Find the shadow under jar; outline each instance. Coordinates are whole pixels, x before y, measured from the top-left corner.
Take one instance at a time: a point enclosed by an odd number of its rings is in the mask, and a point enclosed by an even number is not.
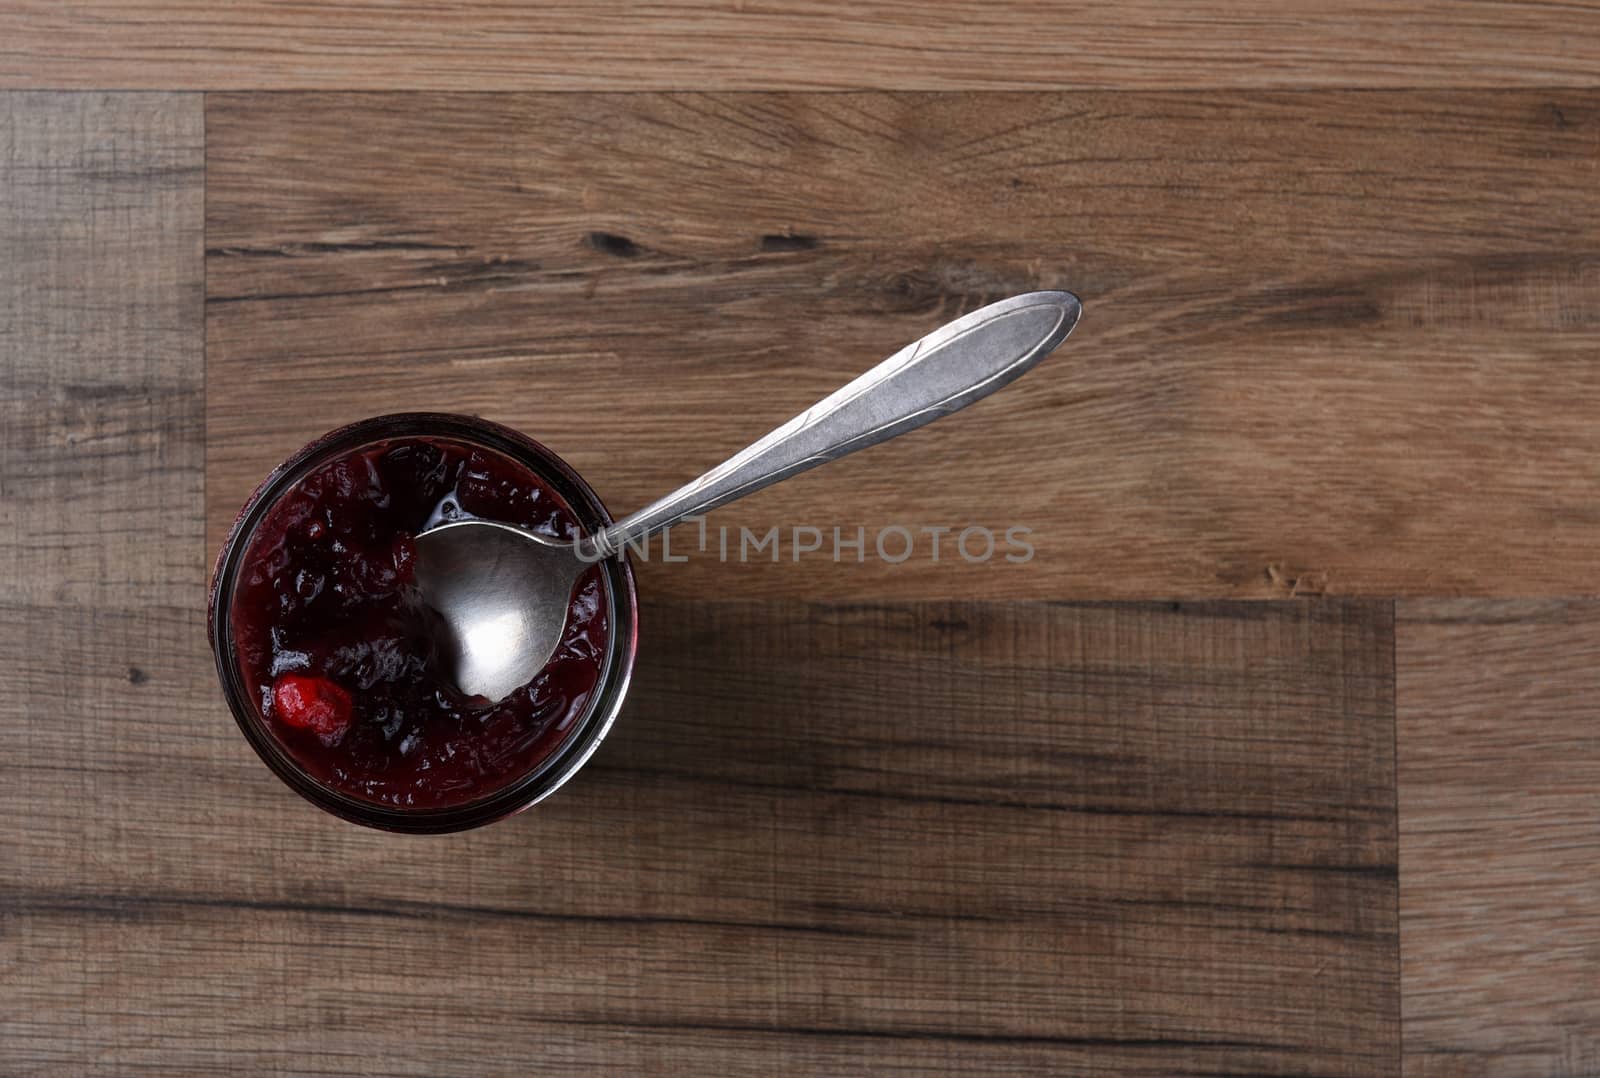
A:
[[[411,412],[365,420],[320,437],[270,474],[242,509],[218,558],[210,593],[210,638],[225,696],[242,732],[269,767],[302,796],[343,819],[391,831],[435,833],[478,827],[531,806],[565,782],[596,749],[621,709],[636,653],[637,604],[632,566],[624,555],[586,568],[573,589],[561,644],[539,675],[501,702],[465,697],[456,690],[432,650],[438,634],[411,581],[415,535],[439,521],[477,517],[509,523],[564,541],[606,527],[612,520],[591,488],[550,450],[508,428],[467,416]]]

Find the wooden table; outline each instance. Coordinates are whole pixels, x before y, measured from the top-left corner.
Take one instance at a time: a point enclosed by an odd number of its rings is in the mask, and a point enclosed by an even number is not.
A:
[[[1070,11],[1026,2],[850,5],[363,5],[15,0],[0,11],[0,808],[0,1073],[910,1073],[1580,1075],[1600,1074],[1600,604],[1600,328],[1600,9],[1593,4],[1135,3]],[[719,510],[712,525],[739,528],[1029,527],[1030,561],[767,559],[642,564],[642,660],[623,720],[586,771],[535,812],[472,834],[408,840],[345,826],[296,799],[257,762],[222,708],[203,631],[206,572],[224,529],[258,477],[307,438],[348,419],[404,408],[467,411],[520,427],[570,459],[616,509],[641,505],[935,324],[996,297],[1044,286],[1082,294],[1087,315],[1062,355],[960,418]]]

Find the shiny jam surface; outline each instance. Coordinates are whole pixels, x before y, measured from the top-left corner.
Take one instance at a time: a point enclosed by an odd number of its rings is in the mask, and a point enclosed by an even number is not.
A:
[[[401,438],[370,444],[320,465],[280,497],[262,519],[242,563],[229,614],[240,667],[264,722],[302,768],[316,779],[360,800],[401,809],[450,808],[480,799],[525,775],[556,751],[583,714],[599,680],[608,638],[604,573],[598,565],[586,570],[574,588],[562,642],[543,671],[497,705],[458,694],[437,662],[429,626],[434,615],[421,604],[413,581],[414,537],[435,521],[476,518],[506,522],[564,540],[579,535],[577,519],[565,502],[531,470],[497,452],[446,439]]]

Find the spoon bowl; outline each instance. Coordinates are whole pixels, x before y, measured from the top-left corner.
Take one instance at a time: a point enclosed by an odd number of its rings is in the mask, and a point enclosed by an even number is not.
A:
[[[439,656],[461,693],[498,701],[528,682],[544,667],[560,642],[575,582],[588,564],[580,560],[573,544],[558,542],[511,525],[483,520],[466,520],[442,524],[417,537],[416,579],[424,602],[442,618],[445,630],[436,641]]]

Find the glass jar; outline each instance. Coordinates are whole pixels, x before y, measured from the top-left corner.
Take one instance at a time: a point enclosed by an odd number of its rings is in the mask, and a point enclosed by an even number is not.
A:
[[[521,811],[548,796],[579,769],[609,732],[625,697],[634,664],[637,642],[637,600],[632,565],[625,554],[601,562],[609,630],[598,681],[583,711],[552,751],[533,763],[529,771],[467,803],[420,810],[380,804],[353,795],[309,773],[271,729],[247,683],[230,621],[237,581],[258,528],[280,498],[328,461],[390,439],[430,438],[496,452],[530,470],[564,500],[587,535],[612,523],[612,519],[589,485],[553,452],[514,430],[470,416],[430,413],[405,413],[372,418],[335,430],[313,441],[272,472],[256,490],[240,512],[217,559],[210,588],[209,636],[224,695],[245,739],[284,782],[318,807],[349,821],[394,832],[441,833],[477,827]]]

